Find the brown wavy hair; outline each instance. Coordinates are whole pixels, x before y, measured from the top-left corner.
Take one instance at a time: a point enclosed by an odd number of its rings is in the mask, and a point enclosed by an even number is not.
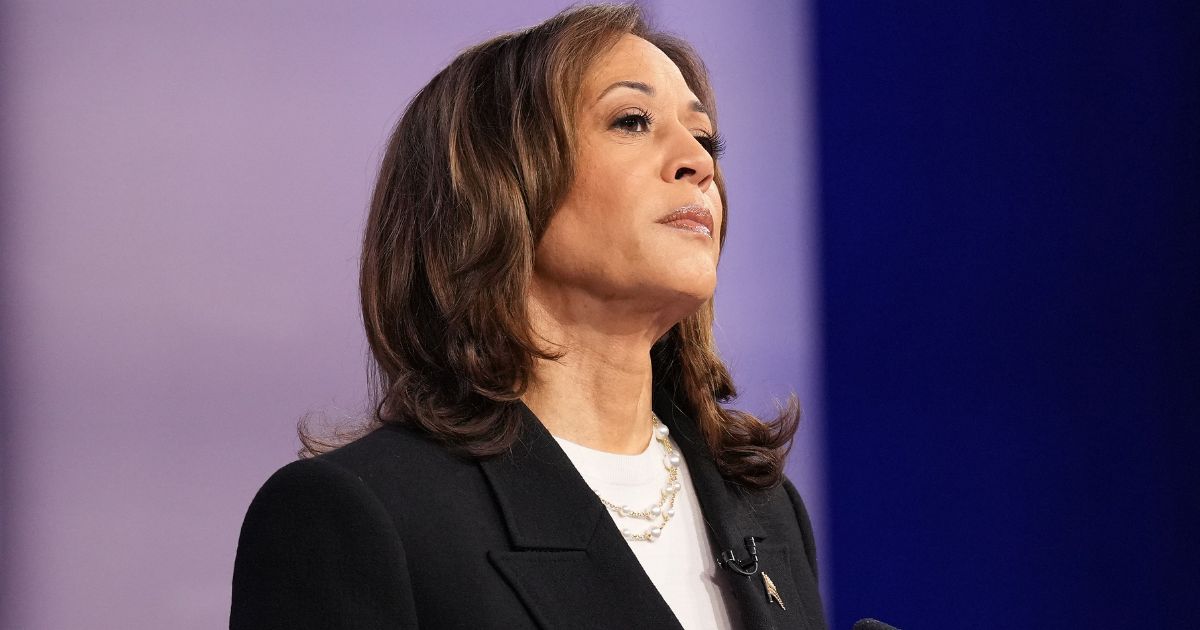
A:
[[[572,8],[528,30],[502,35],[464,51],[416,94],[391,135],[372,200],[363,243],[360,282],[362,315],[373,358],[371,385],[374,414],[360,433],[385,424],[408,424],[469,457],[489,457],[506,451],[519,436],[519,402],[532,375],[535,359],[560,357],[538,345],[525,308],[536,245],[572,183],[575,164],[574,114],[581,83],[591,64],[625,34],[637,35],[661,49],[675,64],[716,125],[715,102],[705,66],[687,42],[652,29],[635,5],[589,5]],[[651,350],[654,381],[675,394],[675,402],[696,421],[723,476],[748,487],[763,488],[777,485],[801,414],[794,393],[771,424],[723,406],[737,395],[728,371],[718,355],[712,331],[713,307],[711,298],[656,342]],[[326,451],[345,441],[318,438],[301,422],[302,456]],[[726,210],[725,185],[718,167],[715,177]],[[724,220],[719,235],[723,246],[729,221]]]

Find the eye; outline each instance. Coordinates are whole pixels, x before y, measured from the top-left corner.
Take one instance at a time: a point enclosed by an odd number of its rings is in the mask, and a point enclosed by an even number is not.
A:
[[[612,128],[627,133],[635,134],[648,132],[653,122],[653,118],[649,113],[638,109],[638,111],[624,114],[617,118],[612,124]]]
[[[696,139],[707,152],[712,156],[714,160],[718,159],[725,153],[725,141],[720,135],[715,133],[711,134],[705,133],[695,136]]]

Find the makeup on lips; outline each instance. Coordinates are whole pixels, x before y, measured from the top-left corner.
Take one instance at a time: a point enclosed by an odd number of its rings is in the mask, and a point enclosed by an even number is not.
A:
[[[694,205],[687,205],[674,210],[662,218],[658,222],[672,228],[699,233],[712,239],[713,221],[711,213],[704,206]]]

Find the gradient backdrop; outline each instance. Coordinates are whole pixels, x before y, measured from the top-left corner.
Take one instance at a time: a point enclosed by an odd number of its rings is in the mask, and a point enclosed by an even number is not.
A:
[[[656,1],[644,3],[662,26],[692,40],[711,66],[726,138],[731,224],[718,287],[718,338],[750,411],[764,412],[795,390],[807,413],[788,467],[812,510],[821,551],[822,587],[835,629],[871,614],[905,628],[1164,627],[1196,617],[1199,393],[1200,245],[1200,36],[1195,11],[1183,4],[1152,9],[1121,1],[1105,10],[969,1],[942,6],[870,7],[833,2]],[[227,622],[232,561],[242,515],[261,482],[295,455],[295,421],[311,412],[335,421],[362,413],[366,363],[355,291],[358,240],[383,142],[409,97],[460,49],[491,35],[540,21],[567,3],[201,2],[24,2],[0,6],[0,628],[222,628]]]

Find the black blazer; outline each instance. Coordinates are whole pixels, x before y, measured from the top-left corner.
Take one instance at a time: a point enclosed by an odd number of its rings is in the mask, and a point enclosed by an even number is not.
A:
[[[234,570],[230,628],[330,629],[467,628],[474,629],[681,628],[601,504],[541,422],[523,405],[524,435],[509,453],[482,461],[460,458],[414,429],[387,426],[328,454],[288,464],[273,475],[254,498],[243,523]],[[757,535],[760,569],[770,576],[786,608],[768,599],[761,575],[729,577],[736,600],[727,606],[743,628],[817,629],[826,628],[818,592],[814,541],[806,509],[790,480],[768,491],[748,491],[722,479],[693,422],[676,407],[662,388],[654,389],[654,411],[670,429],[688,465],[714,550],[734,549],[739,559],[747,558],[743,538]]]

